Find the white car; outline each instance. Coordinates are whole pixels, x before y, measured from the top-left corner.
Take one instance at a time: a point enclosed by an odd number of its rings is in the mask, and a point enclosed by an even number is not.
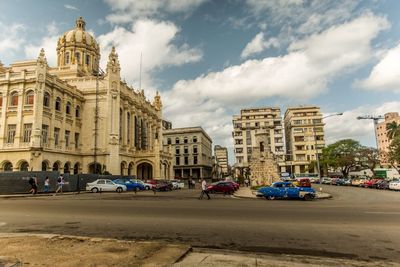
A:
[[[133,182],[138,183],[143,185],[146,191],[147,190],[151,190],[154,186],[153,184],[146,183],[141,180],[133,179],[130,180]]]
[[[184,187],[184,182],[179,180],[171,180],[171,182],[173,185],[173,189],[183,189]]]
[[[389,189],[394,190],[400,190],[400,180],[393,180],[393,181],[389,183]]]
[[[120,193],[124,191],[127,191],[127,187],[126,186],[121,184],[117,184],[112,181],[108,179],[99,179],[91,183],[87,183],[86,188],[87,191],[92,191],[90,192],[96,193],[101,191],[102,192],[108,191],[109,192],[116,192]]]

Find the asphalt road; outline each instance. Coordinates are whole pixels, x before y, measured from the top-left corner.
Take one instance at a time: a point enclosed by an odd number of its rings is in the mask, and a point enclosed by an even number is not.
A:
[[[12,199],[0,199],[0,232],[58,233],[63,234],[108,237],[133,240],[163,240],[167,242],[183,242],[199,247],[232,249],[259,252],[288,253],[346,258],[375,260],[380,259],[400,262],[400,192],[347,187],[323,186],[323,190],[332,194],[333,199],[308,201],[296,201],[253,199],[237,199],[230,197],[216,196],[209,200],[197,200],[198,191],[186,190],[153,194],[148,192],[135,195],[131,193],[118,194],[114,193],[70,195]]]

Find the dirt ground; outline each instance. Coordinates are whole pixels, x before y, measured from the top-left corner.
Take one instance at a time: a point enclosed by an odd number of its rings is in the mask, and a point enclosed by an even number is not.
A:
[[[122,241],[110,239],[103,239],[53,235],[34,235],[14,236],[0,235],[0,267],[17,266],[82,266],[170,266],[188,252],[191,246],[164,244],[166,243],[146,242]]]

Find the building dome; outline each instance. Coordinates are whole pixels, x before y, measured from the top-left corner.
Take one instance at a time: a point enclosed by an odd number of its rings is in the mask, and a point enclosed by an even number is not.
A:
[[[57,46],[58,64],[59,67],[75,65],[79,65],[83,69],[88,72],[93,72],[93,70],[97,70],[100,58],[100,49],[98,44],[94,37],[84,29],[86,24],[82,17],[81,17],[76,20],[76,28],[66,32],[59,38]]]

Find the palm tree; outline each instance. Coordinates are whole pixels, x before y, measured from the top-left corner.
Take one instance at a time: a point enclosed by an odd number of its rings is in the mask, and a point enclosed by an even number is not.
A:
[[[391,140],[395,138],[396,136],[400,136],[400,124],[398,124],[398,123],[394,121],[386,124],[387,137]]]

